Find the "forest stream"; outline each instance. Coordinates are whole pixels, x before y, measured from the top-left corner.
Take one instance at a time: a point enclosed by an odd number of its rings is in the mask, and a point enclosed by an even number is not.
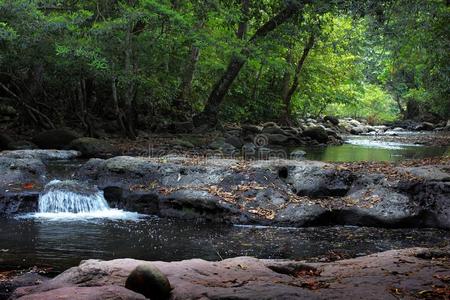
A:
[[[55,273],[75,265],[80,261],[89,258],[112,259],[125,257],[148,260],[160,260],[169,261],[196,258],[212,260],[238,256],[252,256],[260,258],[274,258],[320,260],[354,257],[387,250],[421,246],[445,245],[450,239],[450,233],[445,230],[429,228],[404,229],[349,226],[311,226],[304,228],[270,225],[251,225],[209,224],[201,222],[159,217],[150,215],[124,212],[124,214],[114,213],[71,217],[62,213],[51,215],[37,215],[33,213],[23,213],[0,220],[0,263],[13,269],[25,269],[33,266],[48,267]],[[370,137],[360,137],[352,136],[347,138],[344,145],[323,147],[301,148],[306,151],[306,158],[331,162],[366,161],[400,161],[404,159],[419,159],[449,155],[449,147],[420,145],[377,141]],[[47,180],[62,179],[74,179],[74,174],[87,160],[49,161]]]

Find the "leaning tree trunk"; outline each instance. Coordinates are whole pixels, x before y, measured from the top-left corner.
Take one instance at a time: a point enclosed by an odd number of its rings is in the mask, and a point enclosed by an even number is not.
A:
[[[244,65],[250,53],[249,47],[244,47],[244,48],[239,55],[233,55],[229,63],[225,72],[219,80],[215,84],[209,96],[204,109],[201,113],[194,117],[194,125],[198,127],[204,124],[208,125],[208,127],[215,127],[218,121],[217,117],[220,105],[222,102],[230,87]],[[300,11],[304,4],[312,0],[306,0],[304,1],[299,1],[291,2],[281,11],[257,30],[247,43],[249,45],[254,43],[259,39],[264,37],[269,33],[288,20],[294,15]]]
[[[133,53],[132,44],[132,30],[133,26],[130,26],[126,33],[125,48],[125,72],[129,77],[130,83],[129,81],[125,96],[124,103],[126,130],[128,138],[132,139],[136,139],[135,126],[135,115],[133,106],[135,94],[136,93],[135,89],[136,87],[133,78],[134,68],[132,60]]]
[[[304,65],[306,59],[315,42],[315,38],[314,34],[311,34],[304,48],[301,56],[297,64],[295,72],[293,81],[291,86],[287,91],[284,91],[283,95],[284,111],[284,115],[282,118],[282,123],[285,123],[287,125],[292,125],[293,121],[291,111],[291,106],[292,98],[298,88],[299,84],[300,75]]]

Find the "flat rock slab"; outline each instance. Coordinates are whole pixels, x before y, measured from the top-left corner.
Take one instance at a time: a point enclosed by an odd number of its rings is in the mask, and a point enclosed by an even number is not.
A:
[[[69,160],[77,158],[81,156],[81,154],[79,151],[71,150],[15,150],[13,151],[6,151],[0,152],[0,157],[5,157],[17,159],[39,159],[43,161],[62,160]]]
[[[450,253],[447,249],[435,257],[419,258],[426,249],[413,248],[401,250],[394,250],[357,258],[329,263],[305,264],[297,261],[277,260],[261,260],[249,257],[239,257],[216,262],[212,262],[196,259],[174,262],[151,262],[167,276],[173,289],[170,299],[327,299],[413,299],[417,297],[425,297],[436,299],[448,299],[450,289],[448,282],[450,275]],[[107,299],[143,299],[138,295],[134,295],[123,290],[126,279],[130,272],[143,261],[131,259],[119,259],[110,261],[88,260],[83,262],[77,267],[71,268],[53,279],[36,286],[18,288],[11,299],[48,299],[63,295],[86,295],[87,299],[100,299],[108,293]],[[98,294],[100,298],[92,298]]]

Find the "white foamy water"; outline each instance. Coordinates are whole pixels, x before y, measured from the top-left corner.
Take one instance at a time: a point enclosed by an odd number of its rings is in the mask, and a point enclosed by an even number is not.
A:
[[[87,184],[71,180],[62,181],[58,180],[53,180],[45,186],[44,191],[39,195],[38,212],[21,216],[21,218],[39,218],[59,221],[64,220],[97,219],[105,218],[109,219],[132,220],[138,220],[142,215],[117,209],[111,209],[104,197],[103,192],[96,187],[87,185]]]
[[[404,149],[407,147],[413,147],[418,146],[420,145],[413,144],[409,144],[393,142],[389,142],[379,141],[367,139],[350,139],[345,142],[348,144],[366,147],[371,148],[387,149],[398,150]]]

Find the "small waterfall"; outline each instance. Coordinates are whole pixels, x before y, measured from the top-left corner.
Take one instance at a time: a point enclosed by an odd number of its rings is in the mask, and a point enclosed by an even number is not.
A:
[[[63,181],[57,180],[53,180],[45,186],[44,190],[39,197],[39,213],[87,213],[107,211],[111,209],[103,196],[103,192],[96,187],[90,186],[80,182],[72,180],[67,180]]]

